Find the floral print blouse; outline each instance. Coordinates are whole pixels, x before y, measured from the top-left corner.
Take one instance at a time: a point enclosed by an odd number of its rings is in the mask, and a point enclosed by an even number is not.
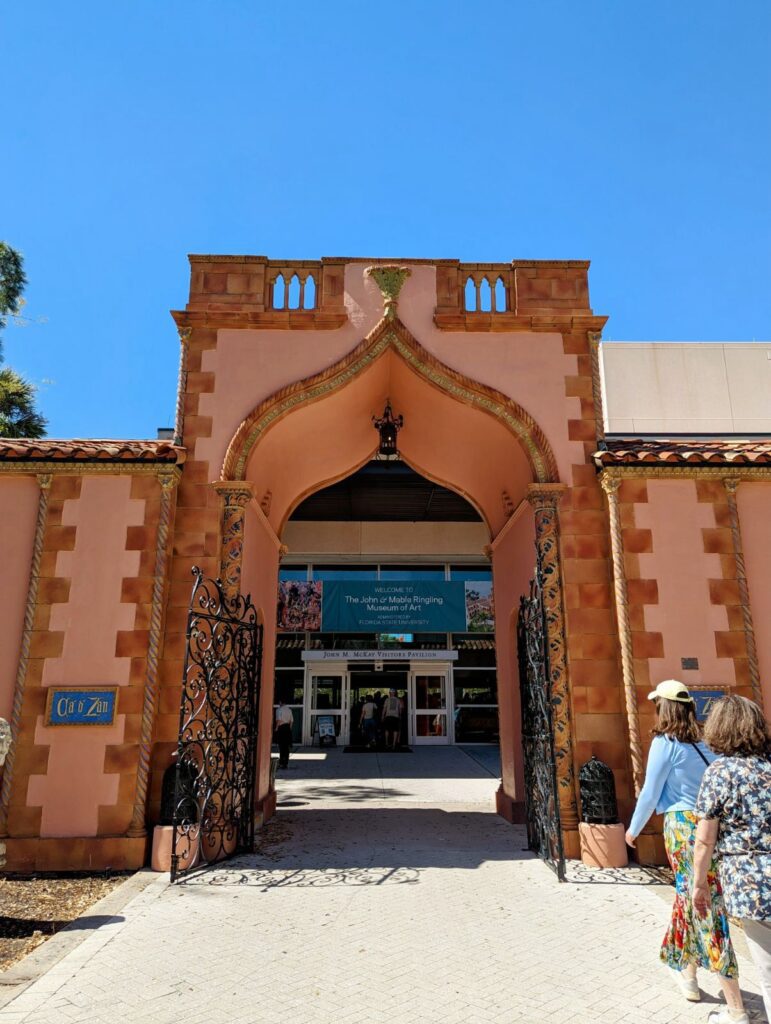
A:
[[[719,820],[719,828],[716,855],[719,859],[719,870],[728,912],[734,917],[770,921],[771,917],[771,760],[760,756],[720,757],[705,770],[694,811],[699,817]]]

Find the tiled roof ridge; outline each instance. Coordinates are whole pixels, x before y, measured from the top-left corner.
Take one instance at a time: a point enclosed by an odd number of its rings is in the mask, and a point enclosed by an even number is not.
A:
[[[600,466],[654,464],[663,465],[771,465],[771,438],[725,438],[607,438],[602,449],[594,453],[594,461]]]
[[[167,440],[141,439],[55,439],[51,438],[35,439],[14,439],[2,438],[0,442],[0,461],[142,462],[181,463],[185,461],[185,449]]]

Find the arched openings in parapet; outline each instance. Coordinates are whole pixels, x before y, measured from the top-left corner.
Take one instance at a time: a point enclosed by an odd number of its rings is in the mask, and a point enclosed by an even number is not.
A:
[[[273,283],[271,291],[271,307],[275,310],[312,310],[316,308],[317,290],[315,276],[310,272],[293,272],[283,271],[278,273]]]
[[[491,281],[487,274],[475,274],[468,276],[464,288],[464,307],[467,312],[492,312],[499,313],[507,311],[507,303],[506,286],[503,278],[499,276]]]

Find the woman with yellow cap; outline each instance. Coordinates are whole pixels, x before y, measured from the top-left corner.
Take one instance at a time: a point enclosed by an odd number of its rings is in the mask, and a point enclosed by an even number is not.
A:
[[[698,820],[694,812],[702,776],[715,756],[701,741],[701,729],[696,717],[694,701],[685,685],[676,680],[665,680],[647,697],[655,703],[657,714],[644,782],[626,837],[627,843],[632,846],[654,811],[664,814],[664,837],[668,858],[675,876],[675,896],[670,924],[665,935],[660,954],[660,959],[676,972],[680,989],[688,1000],[697,1001],[701,998],[695,971],[698,966],[716,973],[727,1003],[725,1020],[748,1024],[749,1019],[744,1010],[738,980],[738,965],[730,938],[728,921],[715,863],[711,865],[708,875],[712,910],[702,917],[696,912],[692,902],[695,836]]]

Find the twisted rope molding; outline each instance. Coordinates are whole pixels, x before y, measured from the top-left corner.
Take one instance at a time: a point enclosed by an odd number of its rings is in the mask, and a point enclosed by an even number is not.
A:
[[[736,496],[736,492],[740,481],[735,477],[730,477],[723,480],[727,496],[736,568],[736,574],[739,591],[746,642],[748,662],[753,700],[762,708],[763,702],[758,658],[743,549]]]
[[[192,332],[191,328],[183,328],[179,330],[180,346],[180,356],[175,416],[174,443],[182,446],[184,426],[184,405],[187,388],[189,343]]]
[[[604,411],[599,354],[599,346],[602,332],[594,332],[588,331],[591,361],[592,388],[595,422],[595,432],[597,443],[603,441],[605,437],[604,416]]]
[[[179,479],[179,472],[159,474],[158,478],[161,488],[161,508],[156,540],[156,552],[147,657],[146,675],[141,728],[136,790],[132,818],[127,834],[130,838],[140,838],[146,835],[146,809],[152,735],[156,712],[158,667],[163,617],[163,599],[166,576],[168,539],[171,515],[172,495]]]
[[[6,757],[0,797],[0,836],[7,836],[7,826],[17,742],[19,735],[31,641],[36,607],[51,481],[51,474],[39,474],[37,478],[40,490],[31,564],[20,651],[15,682],[14,697],[10,721],[11,733],[11,745]]]
[[[639,724],[631,632],[628,609],[628,596],[623,554],[623,542],[618,501],[618,490],[621,479],[604,473],[600,477],[601,485],[607,496],[610,516],[612,558],[616,612],[621,650],[623,687],[630,743],[630,753],[635,794],[639,796],[644,776],[644,764]]]

